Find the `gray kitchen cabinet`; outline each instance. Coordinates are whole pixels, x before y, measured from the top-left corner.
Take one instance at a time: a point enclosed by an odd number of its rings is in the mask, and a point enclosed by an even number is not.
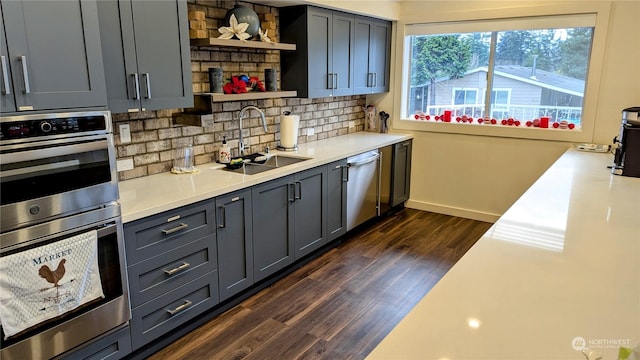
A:
[[[346,233],[347,215],[347,195],[348,167],[347,160],[343,159],[327,165],[327,214],[327,231],[328,241],[331,241]]]
[[[13,93],[14,91],[9,64],[9,60],[6,42],[6,38],[4,32],[4,20],[2,20],[3,16],[2,8],[0,5],[0,79],[1,83],[0,84],[1,88],[0,97],[0,111],[9,113],[11,112],[15,112],[15,101]]]
[[[226,299],[253,285],[254,281],[253,262],[253,231],[251,189],[245,189],[216,198],[215,202],[217,226],[217,234],[219,281],[220,295],[221,301]]]
[[[132,344],[134,350],[139,349],[151,341],[163,336],[177,327],[188,322],[219,303],[218,282],[218,275],[216,270],[168,292],[131,310],[132,318],[130,323]]]
[[[254,270],[255,281],[261,280],[291,264],[295,261],[326,244],[328,240],[326,227],[327,209],[327,177],[326,166],[320,166],[262,184],[254,186],[252,190]]]
[[[354,30],[355,16],[351,14],[308,6],[297,6],[280,8],[280,33],[283,42],[295,43],[298,51],[281,53],[281,64],[282,72],[281,79],[282,87],[297,91],[298,96],[311,98],[348,95],[353,94],[354,64]]]
[[[143,1],[120,0],[116,1],[98,1],[98,11],[100,23],[100,32],[109,107],[111,111],[116,113],[163,109],[193,107],[193,97],[191,79],[190,48],[188,34],[187,4],[185,0],[159,1]]]
[[[328,187],[327,174],[326,166],[321,166],[294,174],[294,228],[295,260],[299,259],[326,244],[328,240],[327,233],[327,209],[328,200],[326,195]]]
[[[254,258],[254,278],[256,282],[263,279],[293,263],[294,259],[294,243],[293,239],[294,229],[293,207],[295,184],[291,175],[252,187],[253,246]]]
[[[127,257],[127,270],[132,318],[130,322],[132,347],[135,350],[181,325],[219,303],[218,272],[218,261],[215,223],[212,199],[200,202],[147,217],[124,225],[125,250]]]
[[[409,199],[410,189],[411,160],[412,152],[412,140],[407,140],[402,142],[394,144],[393,153],[391,188],[391,198],[390,202],[392,207],[401,204]]]
[[[360,16],[355,16],[355,23],[354,71],[354,94],[363,94],[389,92],[390,57],[391,35],[391,23],[387,21]]]
[[[0,6],[2,13],[2,76],[2,113],[79,108],[103,107],[107,105],[104,74],[100,44],[97,9],[95,1],[74,0],[76,1],[1,1]]]

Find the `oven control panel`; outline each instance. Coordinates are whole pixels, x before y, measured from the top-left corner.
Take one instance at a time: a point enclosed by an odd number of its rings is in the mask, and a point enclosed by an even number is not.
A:
[[[107,129],[106,118],[103,116],[79,116],[77,117],[66,117],[38,119],[15,121],[9,121],[0,123],[0,140],[22,139],[42,136],[99,131]]]

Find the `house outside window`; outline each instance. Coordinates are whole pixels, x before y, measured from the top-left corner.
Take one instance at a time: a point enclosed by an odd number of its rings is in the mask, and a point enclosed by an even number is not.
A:
[[[541,127],[541,119],[548,118],[548,129],[556,129],[581,131],[582,115],[594,32],[595,16],[589,15],[508,19],[504,21],[479,21],[410,25],[406,26],[405,41],[406,64],[410,95],[403,107],[402,118],[418,121],[444,119],[442,115],[447,110],[452,112],[452,122],[476,125],[486,124],[486,120],[494,120],[492,124],[525,127]],[[466,28],[492,30],[460,32]]]

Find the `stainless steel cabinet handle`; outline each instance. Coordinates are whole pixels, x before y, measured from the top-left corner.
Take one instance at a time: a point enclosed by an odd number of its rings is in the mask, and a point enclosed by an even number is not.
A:
[[[11,94],[8,78],[8,68],[5,56],[0,56],[2,72],[3,81],[4,89],[3,88],[2,94],[7,95]]]
[[[162,231],[164,235],[168,235],[176,232],[187,228],[188,226],[189,225],[185,223],[181,223],[181,224],[171,229],[165,230],[163,229]]]
[[[368,73],[367,76],[367,87],[372,87],[373,79],[373,73]]]
[[[150,74],[148,73],[144,73],[142,74],[145,80],[146,88],[146,99],[151,99],[150,79]]]
[[[289,183],[288,186],[288,190],[287,188],[288,194],[289,199],[288,197],[289,202],[295,202],[296,199],[295,194],[295,183]],[[293,186],[293,197],[289,197],[290,191]]]
[[[179,266],[172,269],[166,270],[163,271],[168,275],[173,275],[178,272],[182,271],[190,267],[190,263],[184,262]]]
[[[193,304],[192,301],[185,299],[184,298],[184,303],[171,310],[170,309],[166,309],[167,312],[172,316],[180,312],[185,310]]]
[[[26,95],[30,93],[30,86],[29,81],[28,70],[26,60],[26,56],[22,56],[18,57],[18,59],[21,63],[23,75],[23,79],[24,87],[23,91]]]
[[[332,89],[333,87],[333,73],[328,73],[327,76],[327,83],[326,88],[328,89]]]
[[[338,89],[339,79],[339,73],[335,73],[334,84],[334,85],[333,89]]]
[[[302,198],[302,183],[300,181],[296,181],[295,184],[298,185],[298,196],[295,195],[295,186],[294,189],[294,199],[299,200],[303,199]]]
[[[342,170],[343,174],[342,178],[342,182],[348,182],[349,180],[349,169],[348,165],[341,165]],[[346,171],[346,178],[344,175],[345,169]]]
[[[218,226],[220,228],[225,228],[226,226],[226,208],[224,205],[220,205],[219,207],[218,205],[219,213],[220,215],[221,213],[221,221],[219,221]]]
[[[376,87],[377,85],[377,73],[372,73],[373,75],[373,87]]]
[[[140,98],[140,91],[139,78],[138,73],[131,74],[132,77],[134,82],[134,88],[135,90],[133,98],[135,100],[139,100]]]

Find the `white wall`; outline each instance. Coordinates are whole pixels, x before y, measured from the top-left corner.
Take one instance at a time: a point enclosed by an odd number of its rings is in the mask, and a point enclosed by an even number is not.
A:
[[[413,130],[400,131],[413,133],[415,137],[413,150],[412,183],[409,207],[483,220],[493,221],[508,209],[517,199],[571,144],[566,142],[516,139],[511,138],[428,132]],[[611,6],[610,16],[606,37],[606,47],[597,95],[593,96],[596,119],[592,142],[609,144],[619,130],[621,110],[628,106],[640,106],[640,30],[638,23],[640,16],[640,1],[603,1],[598,3]],[[514,1],[510,2],[464,1],[401,1],[400,23],[468,18],[470,13],[476,13],[486,17],[488,14],[526,16],[522,9],[533,6],[544,7],[546,3],[578,9],[583,2]],[[376,103],[382,109],[391,113],[393,119],[399,117],[399,92],[402,86],[400,77],[401,57],[394,44],[392,71],[392,93],[368,97],[368,103]]]

